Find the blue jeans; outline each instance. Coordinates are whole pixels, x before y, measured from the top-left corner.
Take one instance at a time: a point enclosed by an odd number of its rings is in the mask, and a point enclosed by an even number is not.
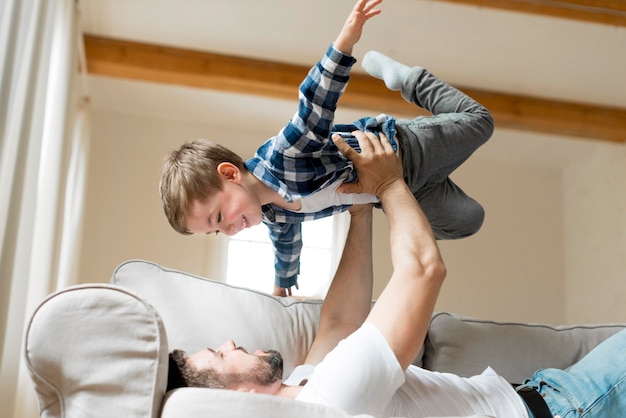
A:
[[[603,418],[622,417],[626,416],[626,329],[609,338],[595,348],[576,364],[565,370],[551,369],[544,369],[535,373],[524,385],[535,388],[544,398],[553,415],[563,418],[581,417],[590,418]]]

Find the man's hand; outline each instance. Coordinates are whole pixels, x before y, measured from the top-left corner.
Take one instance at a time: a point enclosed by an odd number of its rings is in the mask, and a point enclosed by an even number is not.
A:
[[[336,49],[348,55],[351,55],[353,47],[359,40],[361,36],[364,24],[372,17],[381,13],[381,10],[376,8],[383,0],[358,0],[343,26],[342,30],[333,44]]]
[[[352,134],[357,138],[362,153],[357,152],[346,143],[340,135],[335,134],[332,138],[339,151],[352,161],[358,173],[358,181],[354,183],[345,183],[340,186],[337,191],[343,193],[367,193],[376,195],[380,198],[384,192],[398,182],[404,183],[402,165],[387,137],[383,133],[379,133],[380,139],[373,133],[369,132],[356,131]]]

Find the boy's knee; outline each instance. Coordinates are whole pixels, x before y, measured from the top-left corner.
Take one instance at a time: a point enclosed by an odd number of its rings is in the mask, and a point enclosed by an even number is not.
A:
[[[457,218],[455,216],[455,221],[446,225],[438,226],[431,224],[435,238],[439,240],[450,240],[463,238],[471,236],[478,232],[482,226],[485,215],[483,207],[474,200],[474,204],[467,208],[463,215]]]
[[[483,143],[490,139],[493,134],[495,129],[494,120],[492,116],[488,111],[484,117],[484,141]]]

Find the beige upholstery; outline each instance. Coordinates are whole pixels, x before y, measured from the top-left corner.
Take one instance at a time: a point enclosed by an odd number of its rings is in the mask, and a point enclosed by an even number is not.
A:
[[[159,417],[164,418],[212,417],[297,418],[346,418],[352,416],[336,409],[269,396],[220,390],[184,388],[165,393],[169,349],[180,348],[191,352],[209,346],[218,346],[229,338],[250,349],[276,348],[284,354],[286,374],[303,358],[316,333],[322,301],[272,297],[262,293],[230,286],[140,260],[133,260],[118,266],[111,279],[111,285],[86,285],[69,288],[48,297],[35,312],[27,329],[25,357],[38,395],[42,417],[51,418]],[[514,382],[540,367],[567,365],[581,357],[596,344],[618,330],[625,324],[570,327],[501,323],[468,318],[446,313],[437,313],[433,318],[423,353],[415,362],[429,369],[454,372],[463,375],[475,374],[489,365]]]
[[[69,288],[51,296],[43,302],[33,315],[28,327],[25,344],[26,360],[38,394],[39,405],[42,417],[113,417],[154,418],[158,417],[167,382],[168,347],[166,335],[160,317],[150,305],[131,291],[106,285],[88,285]]]
[[[294,401],[289,399],[268,395],[243,393],[225,390],[208,390],[200,388],[186,388],[169,392],[165,400],[162,418],[183,418],[211,416],[222,418],[260,417],[283,418],[318,417],[339,418],[373,418],[369,415],[351,415],[335,409],[319,405]]]
[[[425,368],[446,372],[468,377],[481,373],[488,364],[511,383],[521,383],[539,369],[551,367],[563,369],[579,360],[599,343],[624,328],[626,324],[608,324],[565,326],[553,326],[542,324],[529,324],[483,320],[455,315],[450,313],[436,313],[432,319],[422,361]]]
[[[130,261],[119,266],[111,279],[112,284],[135,290],[152,304],[163,319],[167,331],[170,349],[177,348],[192,352],[208,347],[217,347],[231,338],[239,345],[248,348],[275,349],[284,354],[285,375],[290,374],[294,367],[303,361],[317,331],[317,321],[322,304],[320,300],[303,301],[298,299],[277,298],[264,293],[236,287],[165,268],[148,262]]]

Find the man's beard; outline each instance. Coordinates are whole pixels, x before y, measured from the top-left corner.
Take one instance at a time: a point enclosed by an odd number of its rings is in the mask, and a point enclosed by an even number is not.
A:
[[[259,365],[251,371],[255,376],[251,376],[257,384],[264,385],[268,385],[282,379],[283,371],[283,359],[281,354],[275,350],[269,350],[264,352],[269,355],[259,357]]]
[[[272,350],[267,350],[265,356],[257,356],[258,364],[247,372],[238,373],[223,375],[222,378],[225,387],[234,387],[242,383],[253,383],[262,386],[268,386],[282,379],[283,369],[283,360],[282,356],[278,351]]]

